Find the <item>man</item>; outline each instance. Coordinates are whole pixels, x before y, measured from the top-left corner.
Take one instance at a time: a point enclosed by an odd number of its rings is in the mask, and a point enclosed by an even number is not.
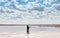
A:
[[[29,34],[29,26],[27,24],[27,34]]]

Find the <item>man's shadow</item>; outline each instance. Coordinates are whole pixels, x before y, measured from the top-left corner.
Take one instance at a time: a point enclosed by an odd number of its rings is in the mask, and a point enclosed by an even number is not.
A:
[[[30,34],[27,34],[27,38],[30,38],[29,35]]]

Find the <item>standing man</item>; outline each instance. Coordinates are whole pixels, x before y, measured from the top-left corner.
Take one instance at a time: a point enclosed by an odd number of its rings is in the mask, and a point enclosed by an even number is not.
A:
[[[27,24],[27,34],[29,34],[29,26]]]

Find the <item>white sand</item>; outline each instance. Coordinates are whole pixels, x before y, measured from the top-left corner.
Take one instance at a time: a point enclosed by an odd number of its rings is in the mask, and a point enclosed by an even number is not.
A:
[[[0,38],[60,38],[60,32],[56,31],[43,31],[39,32],[33,32],[28,35],[26,33],[16,32],[0,32]]]

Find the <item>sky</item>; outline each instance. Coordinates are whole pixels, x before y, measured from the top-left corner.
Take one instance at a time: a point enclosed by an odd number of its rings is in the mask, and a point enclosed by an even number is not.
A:
[[[60,18],[60,12],[59,14],[60,10],[60,1],[58,0],[0,0],[0,17],[1,23],[7,20],[11,21],[12,20],[17,20],[21,21],[18,19],[48,19],[48,18],[52,20],[52,19],[57,20],[55,19],[56,17],[58,21],[59,18],[60,20],[59,16]],[[23,22],[23,21],[22,20],[22,22]]]

